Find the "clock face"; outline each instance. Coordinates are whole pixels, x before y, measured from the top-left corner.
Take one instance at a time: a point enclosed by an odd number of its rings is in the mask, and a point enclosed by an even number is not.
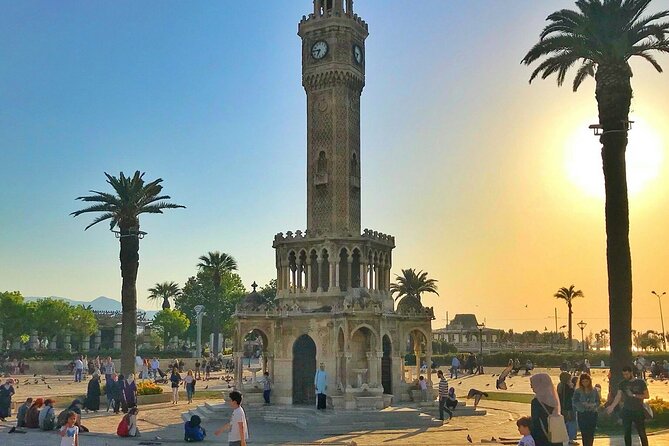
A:
[[[324,58],[328,51],[328,46],[326,42],[321,40],[314,43],[311,48],[311,54],[314,59],[319,60],[323,58]]]
[[[362,64],[363,58],[363,54],[362,50],[359,45],[354,45],[353,48],[353,53],[354,59],[357,64]]]

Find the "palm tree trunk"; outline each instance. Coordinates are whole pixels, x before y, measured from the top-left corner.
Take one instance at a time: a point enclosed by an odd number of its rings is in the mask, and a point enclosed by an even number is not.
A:
[[[139,239],[135,236],[128,236],[129,232],[127,228],[121,228],[120,249],[120,257],[122,280],[122,289],[121,293],[122,307],[121,356],[121,370],[123,374],[134,373],[134,360],[136,353],[137,323],[137,301],[136,282],[139,263]]]
[[[572,338],[573,340],[572,323],[572,318],[573,316],[572,305],[570,301],[568,303],[568,346],[569,350],[573,350],[573,345]]]
[[[602,145],[602,155],[606,197],[605,209],[607,242],[607,260],[610,324],[611,362],[611,392],[615,392],[622,377],[622,367],[631,363],[632,279],[630,246],[629,239],[629,214],[625,154],[627,143],[627,124],[632,93],[630,81],[631,71],[626,64],[621,66],[600,66],[596,74],[596,95],[598,103],[600,125],[603,131],[600,141]]]

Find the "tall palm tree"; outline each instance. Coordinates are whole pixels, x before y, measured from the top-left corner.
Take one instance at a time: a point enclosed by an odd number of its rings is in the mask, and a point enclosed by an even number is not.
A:
[[[571,285],[569,288],[563,287],[559,289],[554,295],[555,298],[564,300],[566,302],[568,309],[568,341],[569,349],[573,348],[572,347],[572,319],[573,315],[572,306],[573,299],[580,297],[584,297],[583,291],[579,290],[575,290],[575,286]]]
[[[416,298],[420,303],[421,297],[421,293],[433,293],[439,295],[437,291],[437,280],[428,278],[428,273],[421,270],[417,274],[415,269],[411,268],[402,270],[402,275],[396,275],[396,282],[391,284],[389,288],[391,295],[396,294],[398,295],[394,299],[398,300],[406,296],[410,296]]]
[[[162,214],[164,209],[185,208],[183,206],[168,202],[170,196],[162,195],[161,178],[146,184],[143,178],[144,174],[136,171],[133,176],[125,176],[122,171],[118,177],[105,173],[108,183],[113,189],[113,193],[91,191],[94,195],[77,197],[77,200],[96,203],[89,207],[70,213],[75,217],[87,213],[101,213],[84,230],[109,219],[110,231],[114,231],[120,242],[120,260],[122,280],[122,288],[121,292],[122,304],[121,369],[124,374],[134,372],[134,361],[136,353],[137,321],[137,298],[136,283],[139,264],[139,241],[146,233],[141,232],[139,216],[147,213]]]
[[[650,14],[644,13],[652,0],[577,0],[577,10],[562,9],[548,16],[549,23],[540,34],[540,40],[523,58],[522,63],[529,65],[544,57],[530,77],[530,82],[539,75],[544,79],[555,73],[558,85],[562,85],[569,70],[578,65],[573,85],[574,92],[589,75],[595,78],[595,94],[598,106],[600,137],[606,197],[605,208],[611,349],[612,384],[619,381],[622,367],[631,361],[632,280],[629,235],[629,219],[625,156],[628,139],[629,112],[632,95],[631,81],[632,73],[629,61],[632,56],[638,56],[649,62],[659,72],[663,71],[653,55],[658,52],[669,52],[669,22],[662,20],[669,16],[669,10]]]
[[[181,294],[181,290],[178,284],[172,281],[172,282],[155,283],[154,287],[148,289],[149,293],[148,299],[154,301],[160,302],[162,298],[162,309],[170,309],[171,307],[169,300],[169,298],[176,298]]]
[[[214,291],[217,295],[220,293],[221,281],[222,275],[226,272],[237,270],[237,262],[232,256],[218,251],[214,251],[199,257],[200,263],[196,264],[200,270],[209,274],[212,280]],[[220,317],[214,316],[213,320],[214,342],[213,351],[214,355],[218,355],[219,340],[221,329],[221,322]],[[219,309],[210,309],[214,315]]]

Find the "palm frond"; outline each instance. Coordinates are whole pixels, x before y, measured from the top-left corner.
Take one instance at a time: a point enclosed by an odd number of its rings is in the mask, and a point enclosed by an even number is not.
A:
[[[575,92],[579,87],[586,77],[590,76],[595,77],[595,72],[596,64],[591,60],[584,60],[581,66],[578,70],[573,83],[573,91]]]

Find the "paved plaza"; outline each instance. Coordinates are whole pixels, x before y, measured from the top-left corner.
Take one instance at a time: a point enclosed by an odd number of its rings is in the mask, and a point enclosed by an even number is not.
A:
[[[483,400],[479,407],[488,413],[484,416],[457,417],[442,426],[427,428],[380,429],[372,427],[354,432],[336,431],[317,433],[300,429],[292,425],[271,423],[249,416],[250,444],[263,445],[307,445],[320,444],[343,445],[377,445],[400,444],[404,446],[433,444],[446,445],[468,445],[467,436],[471,437],[474,444],[485,444],[482,440],[518,437],[514,420],[529,413],[529,405],[524,403]],[[207,385],[206,398],[197,399],[190,406],[183,401],[176,406],[169,403],[140,406],[139,422],[142,438],[122,439],[115,436],[115,429],[122,416],[104,412],[83,414],[83,422],[92,432],[82,435],[80,445],[88,446],[138,445],[142,443],[183,444],[183,414],[207,402],[211,404],[221,404],[228,390],[227,385],[217,374],[213,376],[218,379],[199,383],[200,391]],[[38,376],[39,384],[34,384],[34,377],[20,377],[22,383],[30,378],[32,385],[19,385],[16,402],[29,395],[59,398],[59,402],[66,403],[73,395],[85,393],[85,383],[72,383],[69,376],[47,377],[44,385]],[[6,434],[14,422],[13,418],[0,426],[0,446],[45,446],[58,444],[59,440],[56,433],[46,433],[32,430],[25,434]],[[450,380],[451,385],[455,386],[459,395],[464,395],[470,387],[484,389],[495,379],[490,376],[501,369],[491,368],[483,376],[466,376]],[[210,434],[205,443],[214,444],[226,444],[226,436],[214,437],[212,433],[226,421],[221,415],[221,419],[212,418],[204,420],[203,424]],[[529,393],[529,376],[509,377],[510,392]],[[652,396],[668,398],[669,390],[664,382],[649,382]],[[652,437],[651,445],[669,445],[669,433],[660,433]],[[622,438],[601,438],[596,441],[596,445],[623,445]],[[605,372],[594,371],[595,381],[604,384]],[[274,406],[277,413],[291,409],[280,406]],[[548,370],[557,382],[558,370]],[[364,420],[365,412],[359,411],[359,418]],[[255,407],[249,406],[247,410],[250,414]]]

